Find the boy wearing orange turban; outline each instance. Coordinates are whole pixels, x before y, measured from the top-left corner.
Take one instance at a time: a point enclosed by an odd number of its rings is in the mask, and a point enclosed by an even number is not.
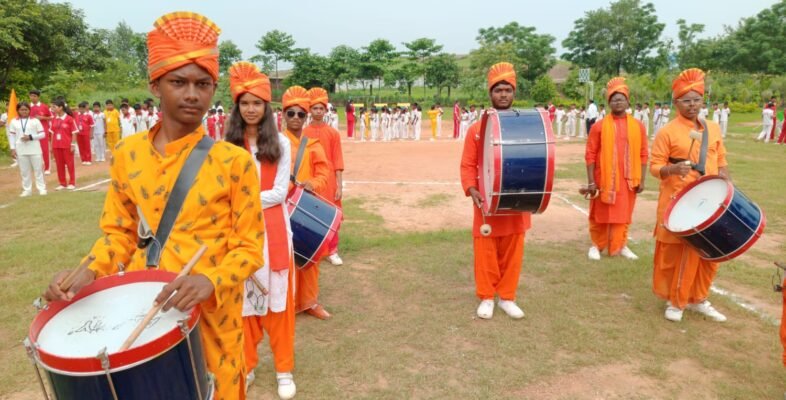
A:
[[[480,206],[484,200],[478,189],[479,184],[478,169],[480,141],[481,120],[469,126],[464,142],[460,171],[462,185],[465,195],[472,198],[474,214],[473,226],[474,256],[474,271],[476,287],[476,294],[480,301],[477,311],[478,318],[489,319],[493,316],[495,296],[499,296],[499,307],[512,318],[517,319],[523,318],[524,313],[515,302],[523,256],[525,233],[530,226],[530,213],[499,216],[486,216],[484,221],[493,228],[489,236],[482,236],[480,232],[482,221]],[[507,110],[511,108],[515,97],[516,75],[512,64],[503,62],[491,67],[488,74],[488,89],[492,107],[498,110]]]
[[[151,266],[178,273],[194,255],[202,243],[210,243],[206,252],[197,262],[191,274],[177,279],[165,286],[154,301],[164,303],[163,312],[170,309],[187,310],[199,305],[201,309],[201,340],[208,370],[215,376],[215,399],[244,399],[246,374],[243,352],[242,307],[243,281],[262,264],[262,243],[264,232],[259,195],[259,181],[250,154],[237,146],[212,142],[200,124],[218,85],[218,27],[205,17],[191,12],[175,12],[163,16],[155,22],[155,29],[148,34],[150,90],[160,100],[163,119],[149,131],[123,139],[115,146],[110,173],[113,187],[108,191],[100,223],[104,235],[94,245],[90,253],[96,259],[65,294],[58,287],[67,272],[56,275],[45,295],[47,299],[69,300],[82,287],[96,279],[118,272],[118,265],[125,265],[128,271],[143,270]],[[186,160],[197,147],[207,150],[207,154],[174,222],[167,240],[159,246],[151,244],[137,250],[138,230],[157,232],[169,197]]]
[[[636,195],[644,190],[644,175],[642,166],[646,166],[648,147],[645,128],[642,123],[626,113],[629,103],[629,90],[623,77],[615,77],[608,82],[606,94],[611,113],[591,127],[585,152],[585,159],[587,166],[588,191],[598,195],[590,200],[589,229],[593,246],[589,248],[588,257],[592,260],[600,260],[602,251],[607,249],[609,255],[614,256],[620,254],[626,258],[635,260],[639,258],[626,246],[628,227],[631,221]]]
[[[729,179],[725,147],[722,140],[720,126],[713,121],[699,121],[698,114],[703,102],[704,88],[704,72],[699,69],[693,68],[684,71],[672,82],[673,97],[678,113],[677,118],[665,125],[656,135],[652,148],[650,172],[661,181],[657,212],[657,221],[654,232],[656,243],[654,257],[653,288],[654,294],[668,301],[664,318],[676,322],[681,321],[685,308],[700,313],[717,322],[724,322],[727,318],[718,311],[706,300],[719,264],[701,259],[698,252],[664,228],[665,212],[672,198],[687,185],[699,178],[701,174],[693,169],[699,161],[701,143],[691,138],[691,131],[703,132],[706,124],[708,139],[705,169],[707,175],[718,175]],[[671,163],[675,160],[689,160],[690,164],[683,162]]]
[[[344,164],[340,133],[324,121],[329,101],[328,94],[324,89],[316,87],[309,90],[311,115],[313,119],[311,124],[303,129],[303,134],[310,139],[316,139],[322,146],[327,159],[330,170],[326,191],[326,198],[334,203],[337,207],[341,207]],[[343,265],[343,261],[338,254],[338,244],[339,240],[338,231],[328,246],[328,261],[334,265]]]
[[[328,197],[328,183],[332,171],[324,151],[318,139],[311,139],[303,134],[303,127],[311,102],[311,98],[307,90],[299,86],[294,86],[287,89],[282,98],[282,104],[286,129],[285,133],[291,144],[292,174],[298,183],[303,185],[305,189],[316,193],[323,197]],[[311,266],[304,269],[297,269],[296,275],[295,312],[305,312],[320,319],[327,319],[331,316],[318,301],[319,289],[319,259]],[[295,164],[297,160],[297,154],[302,141],[306,143],[299,169],[295,171]],[[294,187],[290,183],[290,190]]]

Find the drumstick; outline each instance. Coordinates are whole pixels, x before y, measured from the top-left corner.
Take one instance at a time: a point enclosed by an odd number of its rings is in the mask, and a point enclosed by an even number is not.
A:
[[[118,351],[125,351],[133,344],[142,332],[161,309],[167,301],[163,301],[152,307],[148,312],[140,323],[136,327],[125,341]],[[180,272],[175,279],[188,275],[191,270],[207,249],[207,245],[202,245],[191,259]]]
[[[261,291],[263,295],[268,295],[268,290],[260,283],[256,277],[253,274],[249,276],[255,286]]]
[[[59,289],[64,292],[70,289],[78,275],[89,267],[89,265],[97,258],[91,254],[78,266],[71,271],[59,285]]]

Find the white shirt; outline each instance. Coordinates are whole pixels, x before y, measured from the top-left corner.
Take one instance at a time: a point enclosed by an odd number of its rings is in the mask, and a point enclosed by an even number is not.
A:
[[[633,112],[633,116],[635,120],[641,121],[643,118],[642,114],[644,113],[640,110],[636,110]]]
[[[38,141],[44,138],[45,134],[43,126],[39,120],[35,118],[26,118],[24,119],[16,118],[9,123],[7,131],[9,139],[9,146],[11,150],[16,150],[18,155],[38,155],[42,154],[41,146]],[[25,142],[21,141],[22,137],[31,135],[34,140]]]
[[[94,121],[93,134],[102,135],[106,132],[105,119],[103,112],[95,113],[91,111],[90,114]]]
[[[557,109],[555,112],[555,118],[556,120],[561,122],[565,116],[565,111],[562,109]]]
[[[642,110],[642,117],[643,121],[649,121],[650,109],[647,107]]]
[[[707,108],[703,108],[699,111],[698,116],[698,118],[703,120],[707,120],[706,119],[709,114],[709,112]]]
[[[772,119],[774,114],[773,110],[769,108],[765,108],[762,112],[763,122],[764,125],[772,125],[773,123]]]
[[[587,108],[586,114],[586,118],[591,120],[593,119],[597,119],[599,115],[597,106],[595,103],[591,103]]]
[[[713,112],[713,118],[712,116],[713,122],[719,123],[720,122],[720,118],[721,110],[719,109],[714,109]]]
[[[727,122],[729,117],[730,111],[731,110],[727,107],[726,107],[721,110],[720,119],[721,122]]]
[[[134,116],[128,115],[130,116],[126,117],[121,114],[120,116],[121,138],[125,138],[135,133],[134,120]]]

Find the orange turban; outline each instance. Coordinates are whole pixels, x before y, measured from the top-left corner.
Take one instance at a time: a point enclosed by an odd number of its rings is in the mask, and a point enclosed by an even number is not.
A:
[[[233,100],[236,104],[238,99],[243,93],[250,93],[258,97],[267,102],[270,102],[272,98],[271,91],[271,87],[269,79],[264,73],[260,72],[257,66],[248,62],[242,61],[234,64],[229,68],[230,86]]]
[[[286,90],[282,98],[282,103],[283,111],[293,106],[297,106],[301,107],[304,111],[308,111],[310,107],[310,101],[309,92],[304,88],[300,86],[292,86]]]
[[[319,104],[323,104],[327,108],[329,100],[328,94],[326,90],[322,88],[316,87],[308,91],[310,99],[310,107]]]
[[[169,72],[189,64],[194,63],[204,69],[212,76],[214,80],[218,80],[219,71],[217,42],[220,29],[209,19],[199,14],[191,12],[174,12],[164,15],[155,21],[153,30],[147,34],[148,58],[148,70],[151,81],[156,79]]]
[[[515,91],[516,85],[516,75],[513,64],[506,62],[501,62],[492,66],[489,71],[487,76],[488,84],[488,89],[490,90],[497,84],[501,82],[506,82],[513,86]]]
[[[673,94],[673,98],[678,99],[690,91],[694,91],[703,96],[705,87],[704,79],[705,73],[700,69],[696,68],[692,68],[683,71],[673,82],[672,86]]]
[[[627,80],[623,77],[614,77],[607,83],[606,88],[606,93],[607,101],[616,93],[620,93],[624,95],[629,101],[629,89],[625,81]]]

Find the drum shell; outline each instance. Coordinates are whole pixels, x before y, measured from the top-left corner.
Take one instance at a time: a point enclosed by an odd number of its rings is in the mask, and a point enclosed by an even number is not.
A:
[[[682,232],[671,232],[697,251],[702,259],[718,262],[731,260],[747,251],[761,236],[766,225],[766,217],[760,208],[741,191],[727,181],[729,191],[727,197],[713,216],[696,227]],[[700,183],[708,179],[723,179],[715,176],[700,179],[685,187],[681,193],[685,193]],[[666,212],[667,218],[681,196],[679,194],[672,202]]]
[[[489,215],[501,215],[522,212],[543,213],[547,207],[550,200],[553,181],[555,148],[553,135],[547,113],[539,110],[489,111],[484,116],[481,127],[482,137],[479,167],[482,171],[484,162],[483,158],[487,155],[493,156],[494,171],[490,173],[491,182],[484,182],[484,172],[480,172],[481,190],[489,200],[484,206],[484,211]],[[493,151],[487,153],[483,150],[486,145],[493,145]]]
[[[208,380],[205,360],[201,344],[199,327],[197,325],[189,334],[193,354],[189,353],[188,342],[185,338],[169,350],[146,362],[124,370],[111,373],[112,380],[119,399],[144,400],[199,399],[192,369],[190,356],[193,356],[198,377],[206,377],[198,383],[205,400],[212,389]],[[81,375],[70,375],[61,372],[50,370],[43,366],[57,400],[114,399],[106,375],[102,373],[87,376]]]
[[[287,200],[290,222],[293,236],[292,241],[296,266],[300,268],[306,268],[317,262],[327,249],[329,243],[337,232],[342,216],[342,210],[301,187],[296,187]]]

